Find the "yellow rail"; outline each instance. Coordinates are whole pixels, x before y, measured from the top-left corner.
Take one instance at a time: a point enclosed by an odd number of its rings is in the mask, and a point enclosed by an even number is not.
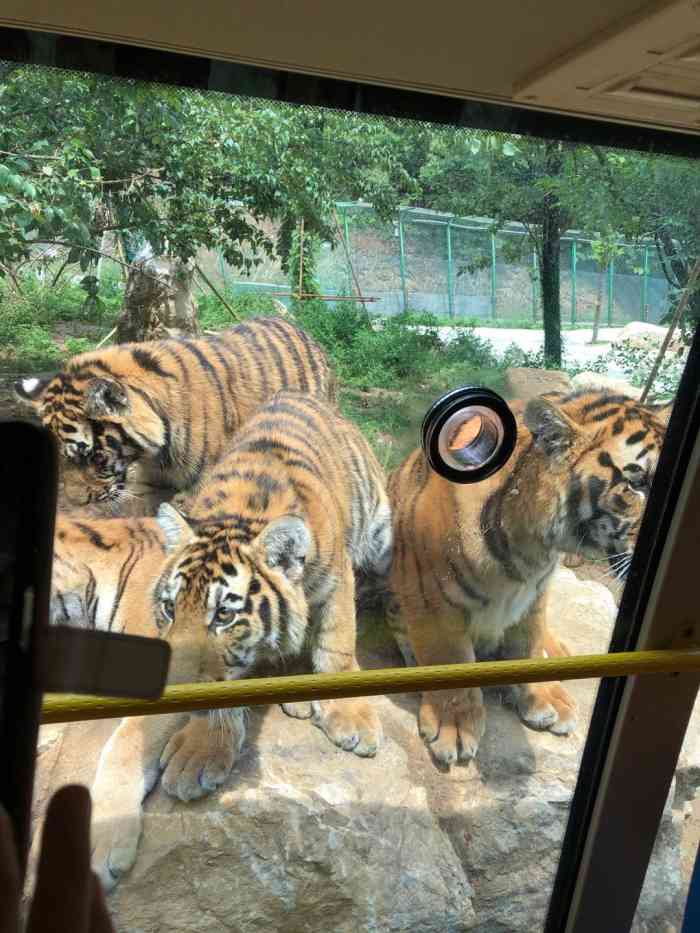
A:
[[[368,695],[376,695],[467,687],[503,686],[512,684],[649,674],[700,673],[700,650],[656,650],[535,660],[531,659],[361,671],[350,673],[283,676],[216,683],[181,684],[167,688],[162,698],[154,701],[143,701],[67,695],[46,695],[42,711],[42,724],[143,715],[149,715],[241,706],[263,705]]]

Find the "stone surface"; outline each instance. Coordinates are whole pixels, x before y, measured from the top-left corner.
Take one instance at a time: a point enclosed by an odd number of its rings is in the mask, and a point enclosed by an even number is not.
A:
[[[506,394],[508,398],[515,398],[527,402],[532,398],[548,392],[567,392],[571,390],[571,381],[566,373],[561,371],[522,367],[510,367],[505,374]]]
[[[499,692],[489,693],[487,730],[475,762],[438,772],[418,735],[416,725],[417,697],[409,695],[375,699],[387,738],[376,759],[363,760],[335,748],[308,722],[289,719],[277,707],[250,711],[248,743],[229,781],[217,794],[186,806],[156,789],[147,802],[138,862],[109,899],[119,933],[260,933],[279,929],[291,933],[418,933],[475,931],[479,933],[535,933],[543,924],[596,687],[594,680],[568,684],[580,707],[580,727],[569,739],[524,728]],[[638,931],[659,929],[658,922],[678,914],[681,893],[679,833],[685,801],[698,787],[697,743],[690,744],[668,806],[640,906]],[[607,587],[560,568],[549,608],[550,624],[574,653],[606,651],[616,612],[616,603]],[[92,781],[100,750],[115,723],[97,722],[42,730],[38,807],[42,808],[49,790],[69,780]],[[364,667],[400,665],[400,658],[379,627],[363,623],[361,661]],[[700,719],[696,710],[694,736],[699,732]]]
[[[627,344],[632,347],[645,349],[659,347],[665,338],[667,331],[666,327],[639,321],[633,321],[624,327],[617,335],[613,341],[613,346]],[[668,350],[669,353],[678,352],[683,352],[685,348],[679,332],[677,330],[671,339]]]

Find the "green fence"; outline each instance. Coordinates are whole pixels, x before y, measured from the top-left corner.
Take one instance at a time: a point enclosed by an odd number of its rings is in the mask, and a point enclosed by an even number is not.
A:
[[[490,218],[456,216],[417,208],[401,208],[390,223],[380,219],[369,205],[341,201],[335,206],[347,249],[324,244],[319,264],[319,284],[323,295],[355,294],[355,277],[364,296],[374,299],[369,306],[374,314],[391,315],[407,309],[463,320],[525,322],[541,320],[538,257],[523,225],[509,222],[496,231]],[[619,243],[619,255],[603,274],[593,256],[591,239],[579,231],[567,231],[562,238],[560,277],[562,317],[574,325],[592,322],[597,301],[602,298],[602,324],[619,325],[636,319],[657,323],[668,307],[668,286],[651,243]],[[260,291],[278,295],[288,304],[289,285],[279,266],[268,262],[247,281],[220,262],[220,273],[232,290]]]

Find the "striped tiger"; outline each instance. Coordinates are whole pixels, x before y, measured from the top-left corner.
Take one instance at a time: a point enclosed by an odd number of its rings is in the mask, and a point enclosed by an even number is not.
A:
[[[309,649],[314,672],[357,671],[354,571],[386,575],[391,559],[391,520],[382,469],[361,433],[326,402],[300,393],[279,393],[258,411],[238,433],[226,455],[206,473],[201,489],[187,505],[187,520],[168,503],[161,506],[157,517],[164,531],[168,556],[153,588],[152,616],[172,646],[171,682],[234,680],[250,675],[259,665],[299,656]],[[227,780],[245,738],[245,721],[242,709],[194,714],[178,732],[160,717],[124,720],[120,737],[104,760],[92,795],[100,818],[93,865],[108,889],[134,861],[143,799],[160,767],[165,791],[185,801],[200,797]],[[382,739],[382,727],[371,700],[361,698],[283,705],[287,715],[311,719],[337,747],[360,756],[374,756]],[[138,777],[133,776],[131,765],[130,748],[138,750]]]
[[[155,636],[157,632],[148,609],[148,595],[165,559],[165,536],[156,518],[108,519],[75,519],[58,514],[56,522],[52,574],[51,623],[121,633],[128,629],[129,633]]]
[[[423,664],[466,662],[485,657],[522,658],[562,653],[545,624],[546,591],[561,552],[606,559],[619,578],[626,575],[665,431],[664,417],[630,398],[601,391],[582,391],[571,395],[533,398],[518,417],[518,442],[512,457],[500,472],[480,484],[464,486],[452,484],[431,471],[421,449],[414,451],[389,479],[389,493],[394,515],[394,556],[389,582],[388,618],[404,655]],[[419,711],[419,729],[437,762],[446,765],[475,756],[484,730],[485,713],[480,689],[425,693]],[[522,685],[514,688],[514,702],[523,721],[531,727],[568,735],[575,727],[575,701],[559,683]]]
[[[138,462],[138,482],[180,490],[195,486],[206,467],[220,457],[231,437],[260,404],[281,389],[296,390],[334,401],[336,385],[323,350],[292,322],[276,317],[252,319],[220,334],[198,339],[173,339],[115,346],[75,356],[58,374],[47,378],[28,378],[15,383],[15,394],[35,411],[42,423],[54,433],[65,456],[77,464],[91,463],[105,496],[118,507],[123,500],[127,469]]]
[[[127,518],[155,515],[160,504],[177,496],[187,496],[186,492],[178,492],[172,488],[147,482],[143,475],[138,462],[128,464],[119,475],[103,470],[92,460],[79,465],[62,457],[59,462],[58,511],[72,518],[82,517],[97,519],[118,517]]]

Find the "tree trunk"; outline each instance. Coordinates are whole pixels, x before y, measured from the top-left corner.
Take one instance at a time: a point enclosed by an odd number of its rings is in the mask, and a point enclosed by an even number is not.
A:
[[[545,364],[557,367],[561,366],[562,350],[561,333],[560,286],[560,248],[562,213],[558,195],[554,192],[548,192],[544,197],[542,209],[542,235],[540,259],[541,296],[544,332],[544,350]],[[549,141],[545,143],[546,151],[545,165],[547,176],[554,177],[560,175],[563,165],[563,156],[560,143]]]
[[[118,343],[156,339],[171,336],[186,336],[197,335],[200,331],[197,319],[197,306],[192,294],[193,266],[183,264],[176,260],[160,257],[138,261],[129,270],[121,316],[117,324],[116,339]]]
[[[691,265],[679,255],[672,237],[667,228],[662,228],[657,237],[657,244],[662,262],[662,268],[670,285],[678,290],[680,297],[687,284]],[[695,329],[700,321],[700,291],[696,290],[689,297],[685,319]],[[674,307],[670,307],[666,315],[662,318],[661,323],[668,323],[673,314]]]
[[[602,310],[603,298],[606,272],[606,268],[601,267],[599,278],[599,284],[594,315],[592,334],[590,343],[595,344],[598,339],[599,329]]]

